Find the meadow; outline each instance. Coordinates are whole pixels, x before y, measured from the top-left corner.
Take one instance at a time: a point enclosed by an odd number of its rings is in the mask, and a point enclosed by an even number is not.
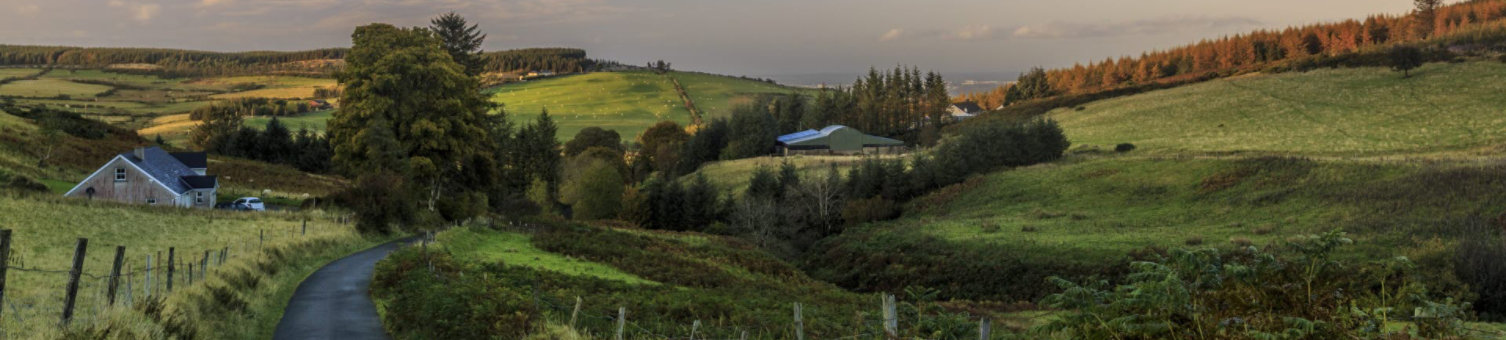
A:
[[[70,98],[87,99],[110,90],[109,86],[79,83],[55,79],[39,79],[35,80],[18,80],[0,86],[0,96],[48,98],[65,96]]]
[[[510,84],[493,89],[493,101],[503,104],[509,118],[520,124],[532,123],[543,109],[548,109],[559,128],[557,136],[562,140],[569,140],[581,129],[594,126],[618,131],[625,139],[631,139],[657,122],[667,120],[685,124],[690,122],[690,113],[684,107],[667,78],[650,72],[597,72]]]
[[[217,99],[225,99],[257,97],[288,99],[314,98],[316,89],[321,88],[330,89],[337,88],[338,84],[334,79],[285,76],[241,76],[237,77],[207,78],[195,81],[191,84],[203,86],[239,86],[258,85],[262,88],[245,91],[218,94],[210,97]]]
[[[1140,151],[1160,154],[1220,152],[1293,153],[1315,156],[1365,156],[1459,152],[1474,155],[1493,152],[1506,142],[1506,116],[1500,115],[1500,107],[1506,107],[1506,63],[1493,62],[1429,63],[1405,78],[1399,73],[1379,68],[1323,69],[1308,72],[1245,76],[1089,103],[1078,108],[1057,109],[1047,116],[1058,121],[1077,144],[1095,145],[1110,149],[1117,143],[1134,143]]]
[[[379,242],[359,237],[352,228],[331,223],[332,214],[247,213],[139,206],[32,195],[0,195],[0,224],[13,231],[10,269],[5,294],[7,309],[0,319],[0,337],[45,338],[110,331],[124,337],[163,337],[179,326],[161,315],[176,315],[190,322],[186,326],[202,336],[217,337],[249,333],[253,325],[274,325],[281,308],[265,309],[283,302],[267,300],[273,291],[292,289],[274,282],[281,269],[323,249],[347,249]],[[66,329],[57,328],[67,274],[77,238],[89,238],[73,323]],[[169,246],[175,248],[176,268],[173,294],[166,294],[166,273],[158,273],[155,286],[145,286],[146,256],[153,256],[154,268],[164,267]],[[117,245],[126,247],[125,265],[115,307],[107,306],[106,282]],[[167,299],[154,302],[166,307],[156,317],[142,315],[143,304],[153,304],[147,293]],[[249,322],[234,322],[231,313],[245,312],[257,304]],[[186,280],[188,263],[193,263],[197,275],[190,284]],[[282,273],[300,278],[313,270],[306,268]],[[201,272],[205,252],[210,251],[210,272]],[[219,262],[219,251],[227,249],[227,262]],[[302,234],[303,220],[309,220],[307,235]],[[245,286],[246,280],[267,284]]]
[[[668,120],[684,125],[691,123],[692,119],[668,77],[673,77],[679,80],[699,109],[710,118],[728,116],[732,106],[738,103],[751,102],[752,95],[760,93],[787,93],[798,90],[768,83],[722,76],[682,72],[671,72],[666,75],[643,71],[628,72],[596,72],[508,84],[492,89],[493,101],[503,104],[510,119],[519,123],[532,123],[542,109],[547,108],[559,127],[558,138],[569,141],[579,130],[592,126],[615,130],[626,140],[631,140],[656,122]]]
[[[441,232],[427,248],[407,247],[379,263],[372,290],[385,324],[396,339],[500,337],[539,339],[608,338],[615,332],[617,307],[627,308],[624,336],[629,339],[679,338],[694,332],[698,338],[794,339],[792,303],[803,304],[804,334],[812,338],[835,338],[857,334],[880,335],[880,296],[848,292],[805,276],[789,265],[738,239],[689,233],[657,232],[601,226],[571,225],[566,222],[534,221],[517,230],[494,230],[480,224]],[[899,305],[902,335],[939,338],[976,337],[976,316],[942,310],[939,302],[904,296]],[[435,313],[445,313],[449,322],[425,322]],[[579,314],[572,319],[572,307],[577,297],[582,300]],[[635,277],[659,283],[633,282]]]
[[[718,75],[690,72],[673,72],[669,74],[678,80],[695,103],[696,107],[705,115],[704,119],[710,119],[720,117],[730,117],[732,110],[739,105],[751,104],[755,96],[759,94],[777,94],[800,93],[813,96],[816,90],[805,88],[788,87],[764,82]]]
[[[332,110],[325,110],[323,111],[316,111],[296,116],[284,117],[278,117],[279,122],[295,133],[301,129],[307,129],[315,133],[320,134],[324,133],[327,123],[334,111]],[[265,128],[270,121],[272,117],[247,117],[243,124],[260,130]]]

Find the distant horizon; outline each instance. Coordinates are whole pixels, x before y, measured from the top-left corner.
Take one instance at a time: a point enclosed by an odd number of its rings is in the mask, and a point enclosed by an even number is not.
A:
[[[582,48],[594,58],[637,64],[664,59],[683,69],[738,75],[846,72],[903,64],[950,74],[1021,70],[1036,66],[1055,68],[1193,43],[1199,40],[1251,31],[1407,12],[1411,1],[1335,0],[1321,2],[1282,0],[1255,2],[1212,2],[1193,0],[1150,0],[1134,3],[1104,0],[1069,0],[1051,3],[1015,1],[954,0],[916,3],[902,0],[870,0],[711,2],[588,0],[486,0],[423,2],[396,0],[280,0],[275,2],[238,0],[105,0],[13,0],[0,6],[0,43],[22,45],[167,48],[209,51],[284,51],[347,47],[356,26],[379,22],[402,26],[424,26],[434,16],[454,10],[488,34],[484,50],[506,50],[529,46]]]

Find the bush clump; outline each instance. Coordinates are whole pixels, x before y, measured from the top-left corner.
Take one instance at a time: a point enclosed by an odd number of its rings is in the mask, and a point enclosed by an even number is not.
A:
[[[1120,143],[1115,146],[1115,152],[1123,153],[1132,151],[1138,148],[1134,144],[1128,143]]]

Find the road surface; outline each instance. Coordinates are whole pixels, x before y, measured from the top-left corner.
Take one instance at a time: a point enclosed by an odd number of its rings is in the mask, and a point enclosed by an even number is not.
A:
[[[368,294],[375,264],[393,251],[413,240],[406,239],[394,241],[365,250],[327,264],[305,279],[296,290],[275,330],[273,338],[279,340],[324,339],[387,339],[375,307]]]

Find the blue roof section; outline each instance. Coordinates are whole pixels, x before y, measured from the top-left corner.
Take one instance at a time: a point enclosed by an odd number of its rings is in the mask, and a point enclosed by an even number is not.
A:
[[[177,158],[158,147],[150,147],[143,150],[145,159],[138,158],[135,152],[122,153],[120,156],[140,168],[150,176],[179,195],[194,188],[181,179],[185,177],[198,177],[199,175]]]
[[[801,140],[805,140],[811,137],[818,137],[823,135],[823,133],[814,129],[810,129],[781,136],[777,138],[778,142],[783,143],[789,143]]]
[[[778,137],[778,143],[789,144],[803,142],[815,139],[829,136],[836,131],[847,128],[846,126],[840,125],[832,125],[819,130],[807,130]]]

